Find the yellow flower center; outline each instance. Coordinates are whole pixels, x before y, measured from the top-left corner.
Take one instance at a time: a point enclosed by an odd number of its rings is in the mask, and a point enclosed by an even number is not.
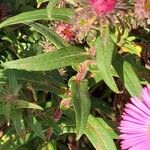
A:
[[[87,23],[88,22],[84,19],[81,19],[79,24],[82,26],[85,26]]]

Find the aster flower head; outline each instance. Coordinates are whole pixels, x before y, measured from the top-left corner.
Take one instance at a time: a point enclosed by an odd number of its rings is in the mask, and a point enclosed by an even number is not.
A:
[[[123,113],[119,128],[121,135],[120,134],[121,144],[121,149],[124,150],[141,150],[141,149],[145,150],[149,150],[150,148],[150,85],[149,85],[143,89],[140,98],[134,97],[131,98],[131,103],[127,103],[125,107],[124,113]]]
[[[134,8],[135,14],[139,19],[146,19],[150,17],[150,0],[135,0],[134,4]]]
[[[96,14],[88,8],[84,9],[80,8],[82,9],[77,9],[75,12],[75,14],[72,21],[73,23],[72,22],[73,26],[73,29],[76,34],[76,38],[80,41],[82,41],[82,38],[83,40],[86,35],[87,37],[88,31],[89,33],[91,29],[96,18]]]
[[[101,16],[106,15],[111,12],[114,8],[116,4],[117,1],[115,0],[89,0],[89,2],[92,8],[96,13],[97,15]]]
[[[73,26],[72,25],[67,23],[61,22],[57,23],[59,24],[55,24],[55,29],[57,34],[59,34],[62,38],[68,42],[72,42],[74,39],[75,33],[74,35]]]

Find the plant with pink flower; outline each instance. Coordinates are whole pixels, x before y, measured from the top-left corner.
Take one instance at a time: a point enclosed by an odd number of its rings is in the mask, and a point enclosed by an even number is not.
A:
[[[57,34],[59,34],[62,38],[68,42],[72,42],[74,39],[75,34],[74,34],[73,30],[73,26],[71,24],[62,22],[59,22],[59,23],[55,25],[55,29]]]
[[[150,148],[150,85],[149,85],[143,89],[140,98],[134,97],[131,98],[131,103],[127,103],[125,107],[124,113],[123,113],[121,122],[120,123],[119,129],[121,133],[120,137],[121,141],[121,149],[124,150],[138,150],[142,149],[145,150],[149,150]]]
[[[115,6],[117,1],[115,0],[89,0],[89,2],[91,6],[96,13],[101,16],[103,15],[107,15],[109,13],[113,11],[111,10],[113,10]]]

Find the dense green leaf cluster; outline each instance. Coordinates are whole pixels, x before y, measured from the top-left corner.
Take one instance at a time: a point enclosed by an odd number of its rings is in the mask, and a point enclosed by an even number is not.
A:
[[[75,146],[71,149],[77,149],[116,150],[118,146],[117,141],[118,137],[117,126],[120,109],[124,104],[118,103],[117,96],[123,93],[133,96],[139,96],[143,85],[149,83],[150,79],[150,71],[141,62],[141,57],[137,56],[135,52],[121,53],[117,51],[120,49],[118,38],[130,39],[129,31],[126,38],[124,34],[121,38],[117,32],[117,26],[114,31],[107,22],[105,26],[94,27],[94,38],[89,33],[82,42],[75,39],[75,42],[69,42],[62,38],[53,27],[48,27],[56,22],[72,23],[72,19],[74,16],[74,10],[72,5],[77,5],[75,0],[67,0],[65,7],[58,7],[58,0],[36,0],[38,1],[13,0],[14,3],[9,5],[13,6],[12,14],[0,22],[0,62],[1,60],[0,76],[0,150],[22,150],[26,149],[31,150],[38,149],[42,150],[46,149],[53,150],[59,149],[64,150],[68,149],[69,144]],[[47,41],[54,47],[54,51],[44,53],[41,44],[43,40]],[[128,41],[128,46],[132,45]],[[94,54],[90,51],[95,51]]]

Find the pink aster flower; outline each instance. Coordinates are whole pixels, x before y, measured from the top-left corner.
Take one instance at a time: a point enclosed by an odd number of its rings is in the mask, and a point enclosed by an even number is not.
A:
[[[116,4],[116,1],[118,0],[89,0],[89,2],[94,11],[99,15],[101,15],[99,16],[105,15],[111,12],[114,8]]]
[[[73,30],[73,26],[70,24],[62,22],[61,22],[56,25],[55,26],[56,33],[60,35],[62,38],[68,42],[72,42],[74,39],[75,34],[74,34]]]
[[[124,150],[142,150],[140,149],[146,150],[150,150],[150,85],[143,89],[141,94],[141,98],[139,98],[135,97],[131,98],[131,103],[127,103],[125,107],[125,110],[122,116],[122,119],[120,123],[119,129],[121,133],[120,137],[121,141],[121,149]]]
[[[135,0],[134,5],[135,15],[140,19],[146,19],[150,17],[150,0]]]

